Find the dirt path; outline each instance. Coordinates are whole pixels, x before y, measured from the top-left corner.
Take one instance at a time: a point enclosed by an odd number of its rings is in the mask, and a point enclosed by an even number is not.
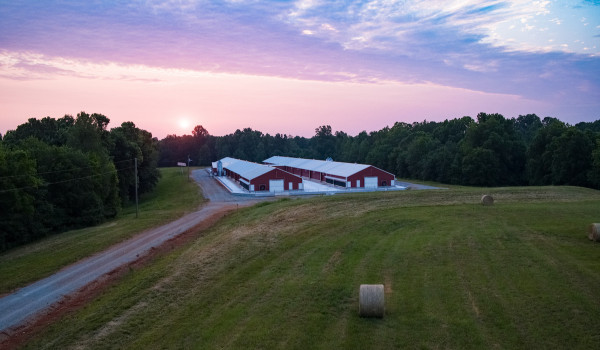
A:
[[[210,201],[198,210],[168,224],[144,232],[126,241],[120,243],[102,252],[82,260],[61,270],[53,275],[34,283],[0,299],[0,334],[10,338],[16,329],[20,329],[30,321],[52,307],[69,301],[70,295],[122,267],[131,264],[150,255],[166,242],[175,238],[185,232],[197,227],[207,221],[216,221],[215,216],[221,217],[225,213],[238,207],[251,205],[262,199],[239,197],[233,196],[223,188],[203,170],[197,170],[192,173],[193,178],[201,187],[205,196]]]

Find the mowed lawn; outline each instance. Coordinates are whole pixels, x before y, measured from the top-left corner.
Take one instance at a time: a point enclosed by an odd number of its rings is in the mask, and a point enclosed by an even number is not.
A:
[[[278,201],[236,211],[199,236],[194,242],[162,257],[145,268],[130,271],[121,282],[105,291],[98,299],[34,337],[27,346],[34,349],[74,348],[195,349],[502,349],[600,349],[600,245],[587,240],[587,225],[600,221],[600,191],[569,187],[479,189],[458,187],[453,189],[331,196]],[[386,313],[384,319],[366,319],[358,317],[358,288],[362,283],[384,283]],[[478,204],[483,192],[495,196],[496,204],[487,208]]]
[[[61,268],[100,251],[143,231],[172,221],[197,208],[203,202],[199,188],[193,181],[188,181],[186,173],[177,168],[162,168],[161,177],[154,192],[141,196],[139,203],[139,215],[136,219],[135,202],[124,208],[121,214],[118,218],[97,226],[61,233],[28,245],[16,248],[0,254],[0,295],[7,293],[52,274]]]

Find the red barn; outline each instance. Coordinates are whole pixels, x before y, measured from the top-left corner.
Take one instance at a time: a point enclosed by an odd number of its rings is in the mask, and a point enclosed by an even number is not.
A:
[[[350,188],[373,188],[395,186],[395,176],[372,165],[316,160],[278,156],[274,156],[263,161],[266,164],[271,165],[296,175],[319,181],[327,182],[341,187]]]
[[[303,190],[302,178],[284,170],[274,167],[232,158],[227,157],[213,163],[213,172],[219,175],[227,176],[233,179],[250,192],[261,191],[277,192],[293,190]],[[218,174],[219,168],[222,169],[222,174]]]

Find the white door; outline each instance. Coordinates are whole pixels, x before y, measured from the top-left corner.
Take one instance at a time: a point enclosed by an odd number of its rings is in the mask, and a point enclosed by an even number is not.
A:
[[[269,184],[270,192],[280,192],[284,191],[284,180],[282,179],[280,180],[269,180]]]
[[[289,190],[293,190],[294,188],[293,189],[294,185],[293,182],[289,182],[288,184],[288,188]]]
[[[356,187],[359,188],[361,187],[361,184],[360,180],[356,180]]]
[[[378,186],[378,177],[365,177],[364,180],[365,184],[365,188],[377,188]]]

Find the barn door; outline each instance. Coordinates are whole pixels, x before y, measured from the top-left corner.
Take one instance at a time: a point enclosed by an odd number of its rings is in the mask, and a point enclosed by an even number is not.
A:
[[[270,192],[283,192],[284,190],[284,180],[282,179],[278,180],[269,180],[269,186]]]
[[[365,177],[364,180],[365,184],[365,188],[377,188],[378,186],[378,177]]]

